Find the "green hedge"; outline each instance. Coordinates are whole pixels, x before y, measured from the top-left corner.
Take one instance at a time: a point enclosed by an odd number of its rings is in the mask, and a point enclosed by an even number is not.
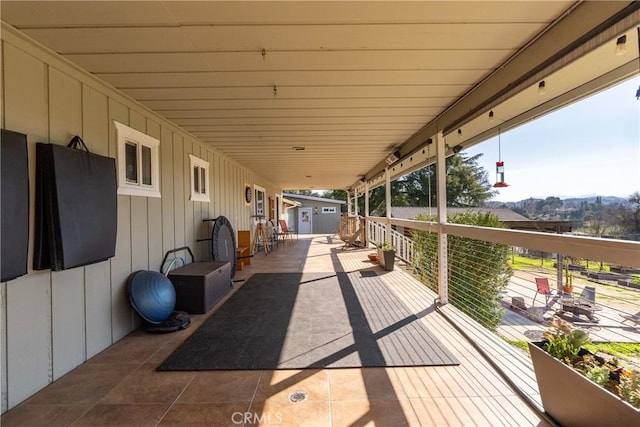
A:
[[[512,274],[511,268],[507,262],[510,250],[509,246],[473,239],[448,235],[448,253],[449,302],[490,330],[496,330],[504,314],[504,310],[500,302],[502,292],[506,287]],[[426,231],[412,230],[416,264],[419,268],[421,279],[429,288],[437,292],[437,234]],[[504,224],[500,222],[496,216],[489,213],[468,212],[448,216],[449,223],[498,228],[504,228]],[[426,221],[435,219],[421,215],[415,219]]]

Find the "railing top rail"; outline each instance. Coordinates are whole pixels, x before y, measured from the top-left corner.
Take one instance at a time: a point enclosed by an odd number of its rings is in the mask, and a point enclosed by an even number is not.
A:
[[[498,243],[555,253],[559,253],[589,259],[595,259],[629,267],[640,267],[640,242],[589,237],[518,230],[504,229],[447,223],[442,225],[434,222],[377,217],[367,217],[367,220],[432,232],[437,232],[441,231],[447,234]]]

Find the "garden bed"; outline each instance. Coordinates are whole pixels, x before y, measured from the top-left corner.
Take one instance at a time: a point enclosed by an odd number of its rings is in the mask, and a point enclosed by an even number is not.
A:
[[[615,273],[611,273],[602,271],[582,271],[581,274],[593,279],[600,280],[605,280],[614,281],[632,279],[628,276],[626,276]]]

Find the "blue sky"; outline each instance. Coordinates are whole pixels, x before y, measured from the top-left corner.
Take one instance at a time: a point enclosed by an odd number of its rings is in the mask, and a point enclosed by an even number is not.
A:
[[[526,124],[501,134],[502,159],[505,163],[505,180],[510,186],[499,190],[493,201],[516,201],[532,197],[560,196],[565,197],[591,195],[616,196],[625,197],[640,189],[640,102],[634,97],[640,84],[640,77],[636,77]],[[465,151],[469,155],[484,153],[479,162],[488,172],[490,182],[495,183],[495,163],[498,159],[498,138],[494,137]]]

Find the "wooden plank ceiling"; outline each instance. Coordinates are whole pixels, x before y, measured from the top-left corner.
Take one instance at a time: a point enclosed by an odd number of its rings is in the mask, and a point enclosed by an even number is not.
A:
[[[106,2],[24,2],[2,1],[2,19],[155,111],[283,189],[346,188],[496,70],[572,6],[574,1],[536,2]]]

